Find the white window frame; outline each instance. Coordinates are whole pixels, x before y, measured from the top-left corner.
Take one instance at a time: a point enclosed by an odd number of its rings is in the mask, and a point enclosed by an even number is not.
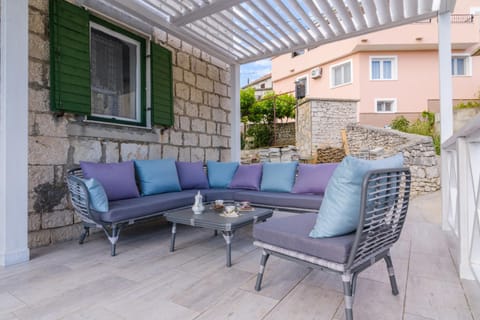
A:
[[[110,119],[140,123],[142,121],[141,116],[141,50],[141,43],[127,36],[120,33],[114,31],[106,27],[101,25],[94,22],[90,22],[90,26],[89,31],[90,33],[92,28],[98,30],[128,43],[135,45],[136,49],[136,70],[135,74],[136,80],[136,95],[135,99],[136,119],[127,118],[109,115],[105,115],[93,113],[93,109],[90,115],[99,118],[103,118]],[[146,126],[149,126],[148,122]]]
[[[374,108],[374,112],[377,113],[396,113],[397,111],[397,99],[395,98],[377,98],[375,99]],[[390,111],[378,111],[377,106],[378,106],[378,102],[392,102],[392,110]]]
[[[375,81],[388,81],[397,80],[398,78],[398,57],[396,56],[370,56],[369,59],[369,76],[370,80]],[[389,59],[392,63],[392,78],[386,79],[388,78],[383,78],[383,63],[380,64],[380,78],[378,79],[373,79],[372,74],[372,62],[377,60],[384,61]]]
[[[353,69],[353,60],[351,59],[349,59],[336,64],[330,66],[329,70],[330,76],[330,88],[335,88],[351,84],[353,83],[353,78],[354,74]],[[350,81],[348,82],[344,82],[337,85],[334,84],[334,74],[333,70],[336,68],[346,64],[350,64]]]
[[[452,60],[458,58],[464,58],[465,60],[465,74],[453,74],[453,71],[452,73],[452,77],[470,77],[472,74],[472,60],[469,54],[453,54],[452,52]]]
[[[300,76],[295,79],[295,83],[296,82],[299,80],[305,79],[306,80],[305,83],[305,96],[308,96],[309,94],[309,75],[307,74],[303,74],[305,75]]]

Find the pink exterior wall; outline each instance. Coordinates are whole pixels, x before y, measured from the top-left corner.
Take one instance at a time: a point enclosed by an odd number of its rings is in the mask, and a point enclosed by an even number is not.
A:
[[[395,116],[375,113],[375,98],[395,98],[397,102],[397,113],[406,114],[416,114],[428,109],[428,99],[439,99],[438,66],[438,25],[435,18],[429,23],[417,23],[377,32],[333,43],[323,45],[307,51],[302,55],[292,58],[289,53],[272,59],[272,74],[273,88],[276,93],[293,92],[295,79],[308,74],[308,85],[307,96],[313,98],[344,99],[359,99],[358,108],[360,120],[379,115],[378,124],[368,120],[369,124],[381,125],[387,124]],[[471,54],[480,47],[480,16],[475,16],[474,23],[451,23],[453,54]],[[468,99],[477,98],[480,88],[480,57],[475,56],[471,58],[471,76],[463,76],[453,77],[453,99]],[[397,80],[370,81],[370,56],[397,56]],[[330,66],[350,59],[353,64],[353,84],[334,88],[330,88]],[[472,0],[457,0],[456,13],[470,13],[469,8],[480,2]],[[314,67],[322,67],[322,78],[312,79],[309,74]],[[362,117],[361,114],[371,114],[367,117]]]

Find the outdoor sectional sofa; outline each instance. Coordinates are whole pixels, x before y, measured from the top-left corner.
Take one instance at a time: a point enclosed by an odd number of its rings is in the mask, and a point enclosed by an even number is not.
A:
[[[72,205],[84,223],[84,229],[79,242],[83,243],[91,227],[99,227],[103,229],[111,244],[111,256],[116,255],[116,245],[122,228],[137,221],[162,215],[173,210],[193,205],[195,195],[199,190],[205,203],[221,199],[227,201],[248,201],[255,206],[294,211],[317,212],[321,204],[327,183],[337,164],[321,164],[315,165],[290,163],[270,163],[247,165],[240,165],[234,162],[216,162],[208,161],[205,169],[202,162],[178,162],[166,160],[145,160],[106,164],[100,163],[81,162],[81,167],[68,171],[67,181]]]

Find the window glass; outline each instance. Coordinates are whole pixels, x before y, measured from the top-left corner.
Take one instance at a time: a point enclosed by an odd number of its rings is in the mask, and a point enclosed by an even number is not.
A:
[[[394,105],[395,101],[391,100],[378,100],[376,103],[376,112],[394,112]]]
[[[343,84],[347,84],[352,82],[351,66],[351,62],[347,62],[340,65],[335,66],[331,69],[332,71],[332,86],[338,86]]]
[[[391,80],[396,78],[395,64],[396,58],[371,58],[371,80]]]
[[[123,35],[118,34],[105,28],[92,25],[90,37],[91,89],[92,113],[95,116],[134,121],[140,121],[140,109],[139,88],[140,84],[139,73],[139,50],[140,46],[138,42]]]

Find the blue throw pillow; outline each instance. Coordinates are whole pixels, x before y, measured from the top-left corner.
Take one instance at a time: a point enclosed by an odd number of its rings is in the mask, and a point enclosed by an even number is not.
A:
[[[109,209],[108,200],[107,195],[102,185],[94,178],[88,179],[82,179],[86,187],[89,194],[90,202],[90,208],[98,212],[107,212]]]
[[[207,161],[207,167],[208,179],[210,188],[220,188],[224,189],[228,188],[237,169],[240,163],[236,162],[223,162]]]
[[[263,163],[263,170],[261,186],[260,191],[278,192],[291,192],[295,179],[296,172],[297,168],[297,162],[286,162],[282,163]]]
[[[170,192],[181,191],[181,188],[176,168],[175,161],[171,159],[165,159],[161,160],[134,160],[137,177],[139,181],[141,191],[143,196],[156,194]]]
[[[310,237],[318,238],[339,236],[356,230],[359,221],[362,183],[365,175],[368,171],[372,170],[403,167],[403,154],[398,154],[392,157],[378,160],[364,160],[348,156],[343,160],[334,172],[327,186],[314,228],[310,233]]]

